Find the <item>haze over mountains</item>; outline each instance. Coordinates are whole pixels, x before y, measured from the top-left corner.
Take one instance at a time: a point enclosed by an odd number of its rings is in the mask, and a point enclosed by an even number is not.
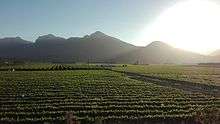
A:
[[[217,50],[211,53],[212,56],[219,56],[220,58],[220,49],[218,50]]]
[[[208,56],[202,55],[179,49],[174,48],[162,42],[158,41],[153,42],[145,47],[139,47],[129,44],[118,39],[107,35],[99,31],[98,31],[90,35],[87,35],[83,37],[73,37],[66,39],[61,37],[57,37],[51,34],[39,36],[35,43],[24,40],[19,37],[11,38],[6,38],[0,39],[0,58],[12,58],[28,60],[35,61],[60,62],[100,62],[123,63],[129,63],[152,64],[161,64],[166,63],[185,64],[206,62],[220,62],[218,55],[220,54],[216,54],[216,56]]]

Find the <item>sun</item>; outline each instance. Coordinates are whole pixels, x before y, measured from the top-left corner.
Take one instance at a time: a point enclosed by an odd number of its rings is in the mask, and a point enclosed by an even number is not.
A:
[[[146,41],[143,43],[154,41],[156,40],[163,41],[170,44],[175,47],[180,48],[187,50],[204,54],[208,54],[211,50],[212,51],[216,49],[220,49],[220,7],[217,3],[206,0],[189,0],[182,2],[178,3],[165,11],[151,24],[146,27],[141,33],[137,40],[140,41]],[[142,43],[138,45],[147,45]]]

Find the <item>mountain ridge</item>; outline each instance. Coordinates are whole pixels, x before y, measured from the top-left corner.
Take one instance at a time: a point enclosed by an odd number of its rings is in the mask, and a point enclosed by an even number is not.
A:
[[[97,31],[91,34],[81,37],[73,37],[67,38],[58,37],[52,34],[43,35],[38,37],[35,42],[26,41],[19,37],[11,38],[6,38],[0,39],[0,58],[12,58],[25,59],[35,61],[45,61],[54,62],[58,61],[67,62],[69,61],[74,62],[89,62],[87,61],[96,62],[103,62],[126,63],[134,63],[138,62],[141,64],[152,64],[173,63],[175,64],[188,63],[213,62],[220,61],[214,57],[211,57],[179,49],[173,47],[161,41],[155,41],[151,43],[144,47],[138,47],[111,36],[105,34],[99,31]],[[6,42],[9,45],[2,45]]]

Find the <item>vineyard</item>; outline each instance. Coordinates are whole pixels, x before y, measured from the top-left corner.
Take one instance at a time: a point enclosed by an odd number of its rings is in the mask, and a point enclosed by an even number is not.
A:
[[[56,65],[57,66],[47,66],[44,68],[38,69],[16,68],[15,71],[0,71],[0,123],[65,123],[66,117],[65,119],[66,113],[72,112],[74,117],[81,124],[100,123],[104,124],[121,123],[139,123],[150,122],[154,123],[158,122],[173,123],[193,123],[198,112],[204,108],[220,108],[220,98],[206,95],[199,93],[187,93],[177,89],[157,85],[152,82],[144,82],[132,79],[122,73],[117,73],[102,67],[93,66],[91,67],[77,67]]]
[[[43,63],[41,64],[30,64],[14,65],[3,66],[1,67],[0,65],[0,71],[10,71],[14,70],[19,71],[52,71],[61,70],[59,71],[66,70],[100,70],[107,69],[107,67],[104,68],[103,66],[99,65],[95,65],[89,64],[91,65],[85,64],[64,64],[66,65],[58,64],[54,64],[46,63],[48,64]]]
[[[211,85],[215,85],[220,86],[220,68],[218,67],[200,66],[193,65],[195,66],[189,65],[128,65],[128,66],[121,68],[123,67],[118,66],[113,69],[115,70],[128,72],[132,72],[149,76],[161,77],[162,78],[173,79],[192,82],[203,84]]]

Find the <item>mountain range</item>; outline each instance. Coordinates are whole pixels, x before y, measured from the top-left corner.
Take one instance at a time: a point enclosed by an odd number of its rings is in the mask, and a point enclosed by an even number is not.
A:
[[[6,38],[0,39],[0,58],[10,58],[26,60],[34,61],[59,62],[100,62],[123,63],[128,63],[151,64],[162,64],[166,63],[181,64],[199,63],[210,62],[220,62],[220,53],[211,56],[207,56],[175,48],[163,42],[159,41],[155,41],[148,45],[144,47],[139,47],[125,42],[121,40],[107,35],[99,31],[83,37],[72,37],[67,39],[50,34],[42,36],[39,36],[35,42],[26,41],[19,37],[10,38]]]

